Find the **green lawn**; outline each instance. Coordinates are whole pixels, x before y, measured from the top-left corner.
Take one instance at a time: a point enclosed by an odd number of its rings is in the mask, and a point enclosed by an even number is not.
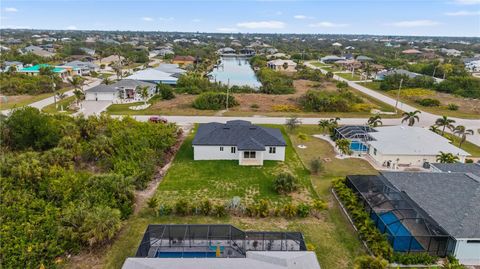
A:
[[[57,101],[57,104],[51,104],[43,108],[42,111],[48,113],[62,113],[71,114],[75,112],[75,111],[68,108],[71,103],[75,101],[75,96],[71,96],[69,97],[62,99],[64,100]],[[62,110],[63,107],[63,112]]]
[[[330,65],[325,64],[318,61],[313,61],[309,63],[317,67],[329,67]]]
[[[7,103],[1,103],[0,105],[0,109],[10,109],[16,107],[20,107],[25,106],[38,101],[45,99],[54,95],[54,93],[41,93],[43,94],[33,95],[23,95],[13,98],[12,98],[8,96],[6,97],[9,98],[16,100],[14,101],[7,101]],[[64,93],[65,92],[71,90],[72,89],[67,87],[58,91]]]
[[[311,158],[333,158],[333,150],[327,142],[312,137],[307,141],[298,141],[297,134],[293,133],[287,136],[288,146],[285,163],[268,162],[262,167],[241,167],[234,161],[192,161],[191,134],[177,153],[172,166],[159,186],[155,195],[162,201],[172,201],[180,197],[186,197],[192,202],[197,197],[207,196],[212,199],[228,200],[233,196],[252,196],[258,198],[266,198],[276,201],[293,198],[276,194],[272,188],[272,181],[275,174],[284,169],[289,169],[295,172],[306,191],[302,195],[317,196],[330,202],[329,209],[323,212],[318,218],[314,217],[287,219],[281,217],[253,218],[232,216],[221,218],[198,216],[181,217],[177,216],[157,216],[151,209],[145,208],[125,222],[124,228],[118,237],[112,245],[96,254],[101,257],[86,259],[81,263],[68,266],[72,268],[81,268],[90,265],[91,260],[100,260],[104,268],[120,268],[126,257],[133,256],[148,224],[157,223],[228,223],[247,230],[282,231],[301,231],[304,235],[307,242],[313,244],[321,266],[325,269],[334,268],[352,268],[355,257],[364,254],[362,246],[356,235],[337,205],[333,200],[330,192],[331,184],[331,179],[352,173],[352,166],[357,171],[363,173],[376,173],[365,161],[355,159],[345,160],[333,160],[325,164],[325,172],[311,177],[302,163],[308,163]],[[297,132],[312,134],[320,132],[317,126],[301,126]],[[298,143],[306,144],[308,148],[304,150],[297,148]]]
[[[466,141],[462,143],[461,148],[466,151],[472,155],[472,157],[480,157],[480,147],[470,142]],[[445,134],[446,137],[450,139],[452,139],[452,144],[458,147],[459,147],[460,138],[457,136],[450,134]]]
[[[361,77],[359,75],[355,74],[351,75],[353,74],[351,72],[347,73],[336,73],[334,74],[345,79],[352,81],[360,81],[361,79]]]

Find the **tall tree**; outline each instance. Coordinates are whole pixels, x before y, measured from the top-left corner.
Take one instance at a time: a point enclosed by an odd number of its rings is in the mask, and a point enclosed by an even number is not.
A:
[[[471,129],[466,129],[466,127],[462,125],[459,125],[453,129],[454,134],[456,134],[460,137],[459,146],[461,149],[462,144],[465,142],[468,135],[473,135],[474,133],[475,132]]]
[[[78,90],[83,91],[84,81],[85,81],[84,78],[83,78],[79,76],[75,76],[72,78],[67,79],[68,83],[76,90]]]
[[[408,122],[408,126],[412,126],[416,123],[414,122],[419,122],[419,118],[418,114],[421,114],[421,111],[417,110],[416,111],[408,112],[404,112],[402,116],[403,116],[402,123],[404,122]]]
[[[137,92],[142,98],[144,102],[145,106],[147,103],[147,102],[149,95],[149,86],[140,86],[139,88],[138,86]]]
[[[335,143],[337,147],[343,154],[347,155],[351,155],[352,153],[351,149],[350,148],[351,141],[347,139],[337,139],[335,142]]]
[[[439,127],[443,127],[442,130],[441,134],[444,135],[445,131],[445,127],[451,130],[455,129],[454,128],[453,122],[454,124],[456,120],[450,119],[446,116],[442,116],[442,118],[438,118],[435,123],[435,125]]]
[[[436,158],[436,161],[440,163],[455,163],[459,161],[459,157],[454,155],[451,153],[447,153],[440,151]]]
[[[370,117],[367,122],[368,125],[372,127],[375,127],[383,125],[382,120],[381,122],[381,117],[380,115],[376,115],[371,117]]]

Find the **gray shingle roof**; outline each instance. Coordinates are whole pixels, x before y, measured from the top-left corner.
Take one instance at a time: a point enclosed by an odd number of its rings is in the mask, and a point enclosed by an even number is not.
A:
[[[287,146],[280,129],[269,128],[253,125],[249,121],[236,120],[234,121],[229,121],[225,124],[213,122],[199,125],[196,135],[192,143],[194,145],[212,145],[237,146],[239,150],[265,150],[265,146]]]
[[[135,88],[138,86],[147,86],[152,87],[156,85],[153,83],[146,82],[137,80],[129,79],[123,79],[111,85],[113,87],[121,88],[119,87],[128,88]]]
[[[98,85],[89,89],[85,90],[85,92],[115,92],[118,90],[116,89],[110,85],[101,84],[99,85]]]
[[[480,164],[478,163],[433,163],[432,166],[442,172],[457,172],[470,173],[476,175],[480,177]]]
[[[452,236],[456,238],[480,238],[480,177],[471,174],[461,173],[440,173],[418,172],[381,172],[384,178],[400,191],[404,192],[434,220],[445,230]]]

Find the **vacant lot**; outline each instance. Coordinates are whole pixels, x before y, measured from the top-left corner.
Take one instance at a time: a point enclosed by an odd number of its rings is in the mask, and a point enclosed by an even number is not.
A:
[[[297,139],[298,133],[314,134],[319,132],[318,126],[301,126],[299,130],[286,136],[288,144],[285,163],[269,162],[263,167],[239,167],[235,161],[204,161],[194,162],[191,147],[191,136],[185,141],[177,155],[171,168],[157,189],[156,196],[163,201],[172,202],[181,196],[190,199],[198,195],[206,195],[210,198],[226,200],[233,196],[263,198],[279,202],[285,199],[293,200],[304,199],[311,196],[317,196],[329,202],[329,208],[316,217],[286,219],[281,217],[254,218],[231,216],[220,218],[197,216],[159,216],[150,209],[145,208],[125,222],[123,230],[113,244],[96,253],[84,254],[82,260],[67,264],[69,268],[120,268],[126,257],[134,255],[139,243],[148,224],[157,223],[228,223],[247,230],[302,231],[307,242],[313,245],[322,268],[352,268],[354,258],[365,253],[363,248],[349,224],[332,198],[330,191],[332,178],[352,173],[352,167],[359,173],[376,173],[368,163],[358,159],[342,160],[335,159],[333,150],[327,142],[311,137],[306,141]],[[272,189],[271,181],[276,173],[287,168],[294,171],[300,179],[303,190],[289,196],[278,195]],[[308,163],[312,158],[320,158],[324,164],[324,172],[311,176],[303,165]],[[307,145],[306,149],[297,148],[299,143]]]
[[[480,100],[467,98],[425,89],[401,89],[400,100],[403,102],[416,107],[427,112],[439,115],[443,115],[453,117],[477,119],[480,119]],[[397,91],[383,91],[379,90],[379,82],[370,82],[368,83],[360,83],[360,84],[377,91],[388,96],[395,98],[397,97]],[[414,101],[420,99],[424,99],[429,98],[440,100],[440,106],[436,107],[430,107],[422,106]],[[458,106],[458,110],[450,110],[447,108],[448,104],[454,104]]]
[[[0,99],[0,109],[10,109],[16,107],[21,107],[44,99],[50,97],[54,95],[54,93],[41,93],[43,94],[35,95],[25,95],[1,96]],[[71,89],[69,88],[64,88],[66,89],[62,89],[58,92],[65,92]]]
[[[275,116],[286,116],[295,115],[305,117],[332,117],[336,116],[341,117],[368,117],[372,114],[368,112],[313,113],[302,112],[298,104],[298,99],[310,89],[322,91],[337,91],[336,82],[317,82],[305,80],[295,80],[294,85],[296,92],[292,94],[282,95],[276,95],[253,93],[242,93],[232,94],[240,105],[232,107],[226,112],[203,110],[194,109],[191,105],[196,96],[185,94],[177,94],[175,99],[169,100],[153,100],[151,107],[140,111],[134,111],[127,108],[137,103],[130,104],[112,105],[107,110],[110,114],[141,115],[154,115],[158,114],[163,115],[214,115],[219,114],[227,116],[250,116],[254,115]],[[368,96],[354,89],[350,89],[353,93],[363,98],[364,102],[371,105],[380,110],[390,112],[394,111],[393,107]]]

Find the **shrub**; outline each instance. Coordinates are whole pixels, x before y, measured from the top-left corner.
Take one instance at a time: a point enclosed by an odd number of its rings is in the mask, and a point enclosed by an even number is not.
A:
[[[452,111],[456,111],[460,108],[459,107],[458,105],[453,103],[449,103],[447,106],[447,109]]]
[[[157,86],[157,90],[163,100],[170,100],[174,98],[175,98],[172,87],[170,85],[162,84],[158,84]]]
[[[363,103],[363,100],[348,90],[341,90],[338,92],[328,92],[322,91],[310,90],[301,97],[300,96],[299,102],[305,111],[312,112],[347,112],[352,111],[352,107],[356,104]]]
[[[289,193],[295,191],[297,187],[296,183],[296,179],[292,174],[287,172],[283,172],[278,175],[274,181],[274,189],[280,194],[284,194]]]
[[[212,209],[212,203],[207,199],[206,199],[202,201],[200,206],[200,210],[203,215],[207,216],[211,213]]]
[[[164,204],[160,205],[158,212],[159,215],[163,216],[167,216],[171,214],[172,214],[173,210],[172,206],[171,206],[167,204]]]
[[[147,202],[147,204],[148,208],[153,209],[157,208],[159,203],[158,199],[155,197],[151,197]]]
[[[213,209],[214,215],[214,216],[219,217],[225,217],[227,213],[225,206],[221,204],[216,204],[218,205],[215,205]]]
[[[189,214],[190,212],[190,205],[188,201],[183,199],[179,200],[175,203],[175,213],[178,215],[185,216]]]
[[[436,99],[430,98],[424,98],[426,99],[422,99],[415,101],[422,106],[431,107],[436,107],[440,106],[440,101]]]
[[[472,159],[467,159],[466,158],[465,163],[474,163],[474,160]]]
[[[366,256],[361,256],[356,259],[355,262],[354,268],[357,269],[386,269],[388,265],[388,261],[380,257],[375,257],[364,255]]]
[[[340,81],[336,83],[336,87],[340,89],[344,89],[348,88],[348,83],[344,81]]]
[[[286,75],[276,71],[270,69],[263,66],[258,72],[256,72],[257,76],[262,83],[262,85],[260,88],[260,92],[268,94],[290,94],[295,92],[295,88],[293,86],[293,82],[292,78],[291,78]]]
[[[254,103],[255,104],[252,104],[251,103],[250,108],[254,109],[258,109],[259,107],[259,105]]]
[[[302,203],[297,206],[297,215],[300,217],[304,218],[308,216],[310,212],[310,206],[308,204]]]
[[[423,264],[426,265],[433,264],[437,262],[438,261],[438,257],[429,255],[428,253],[394,253],[392,257],[391,261],[394,262],[405,265]]]
[[[325,76],[326,76],[326,78],[332,79],[334,75],[333,72],[329,71],[328,71]]]
[[[323,171],[324,168],[322,163],[320,159],[319,158],[315,158],[310,161],[310,172],[314,174],[318,174],[319,172]]]
[[[273,105],[272,107],[273,111],[278,112],[300,112],[300,109],[297,107],[293,105],[290,105],[287,104],[283,105]]]
[[[294,205],[290,202],[291,203],[286,203],[283,208],[283,213],[284,217],[288,218],[292,218],[296,216],[297,215],[297,211],[295,205]]]
[[[227,105],[227,96],[225,93],[213,92],[207,92],[201,94],[196,98],[192,104],[194,108],[202,110],[216,110],[225,109]],[[236,101],[234,96],[229,95],[228,100],[228,107],[238,106],[238,102]]]
[[[258,216],[264,218],[264,217],[268,217],[270,212],[270,206],[268,201],[264,199],[260,199],[256,206],[257,208]]]
[[[313,201],[311,206],[312,208],[313,209],[317,211],[321,211],[324,210],[328,208],[328,203],[322,200],[316,199],[314,200]]]

